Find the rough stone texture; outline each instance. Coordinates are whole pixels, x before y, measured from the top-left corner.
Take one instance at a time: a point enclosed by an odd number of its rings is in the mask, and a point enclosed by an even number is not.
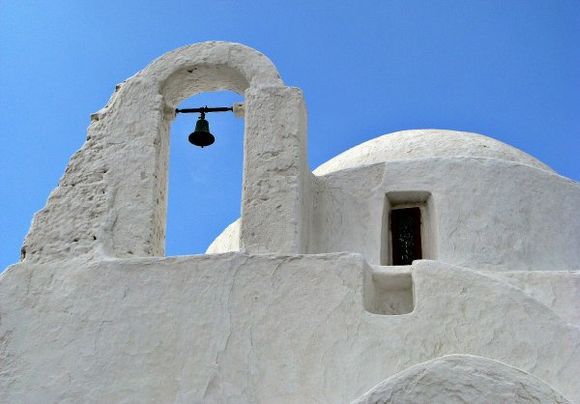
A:
[[[308,226],[310,222],[310,188],[311,176],[306,159],[306,112],[302,93],[299,89],[284,87],[273,87],[256,91],[250,90],[246,92],[244,180],[242,196],[242,215],[240,224],[241,250],[254,253],[304,253],[307,249]]]
[[[92,115],[86,143],[72,158],[62,179],[50,196],[45,208],[36,214],[22,249],[24,260],[31,262],[46,262],[82,256],[88,258],[164,255],[169,125],[174,117],[174,109],[181,100],[202,92],[228,89],[242,94],[250,88],[255,98],[262,88],[283,88],[283,84],[274,66],[263,54],[242,45],[220,42],[207,42],[184,47],[165,54],[142,71],[118,86],[106,107]],[[271,124],[267,135],[260,134],[261,122],[269,118],[246,107],[246,125],[254,129],[249,136],[267,137],[274,144],[282,135],[270,130],[278,128]],[[252,183],[262,180],[246,174],[244,179]]]
[[[491,403],[555,403],[570,403],[562,395],[555,391],[548,385],[527,373],[499,362],[479,357],[467,355],[451,355],[416,365],[391,377],[351,404],[422,403],[444,404],[461,403],[480,404]]]
[[[580,328],[580,272],[554,272],[550,271],[542,272],[514,271],[507,271],[493,274],[512,285],[521,289],[532,297],[550,308],[564,320]]]
[[[435,157],[473,157],[490,158],[517,162],[545,170],[552,171],[548,166],[529,155],[513,147],[489,137],[474,133],[458,131],[437,129],[417,129],[396,132],[377,137],[354,147],[344,152],[324,163],[314,170],[314,174],[319,176],[346,169],[390,161],[423,159]]]
[[[428,221],[431,233],[426,258],[484,270],[523,271],[578,271],[580,258],[580,219],[576,211],[580,203],[580,185],[553,172],[512,161],[474,157],[440,157],[423,159],[390,161],[330,173],[317,177],[314,186],[312,222],[308,253],[347,251],[360,252],[372,264],[382,264],[384,233],[389,226],[383,219],[387,206],[385,196],[391,193],[420,192],[430,194],[431,209]],[[236,246],[227,242],[228,233],[235,230],[233,224],[214,244],[213,252],[235,251]]]
[[[421,395],[429,400],[480,399],[473,391],[485,392],[497,402],[528,398],[541,402],[566,402],[556,391],[580,402],[580,293],[580,216],[580,187],[524,153],[484,136],[452,131],[412,131],[385,136],[356,147],[317,169],[318,177],[309,172],[306,156],[306,111],[301,90],[284,86],[271,62],[257,51],[238,44],[211,42],[185,47],[166,54],[120,86],[105,108],[93,115],[86,144],[76,153],[44,209],[36,215],[23,249],[23,261],[0,274],[0,402],[113,402],[326,403],[349,402],[388,378],[372,395]],[[212,253],[241,249],[247,252],[172,258],[134,258],[163,254],[165,219],[168,132],[177,102],[198,92],[226,89],[245,94],[245,103],[235,111],[246,119],[242,216],[207,248]],[[403,204],[421,205],[424,259],[407,266],[384,266],[389,263],[389,208]],[[446,358],[408,369],[415,364],[454,354],[482,356]]]
[[[251,256],[235,253],[192,257],[112,260],[90,263],[69,261],[60,265],[19,264],[8,269],[0,280],[0,346],[0,402],[147,402],[326,403],[349,402],[392,375],[418,363],[449,354],[473,354],[497,360],[524,370],[544,381],[573,401],[580,401],[580,387],[576,381],[580,370],[580,330],[560,319],[554,312],[517,288],[482,273],[429,261],[419,261],[411,267],[415,303],[413,312],[403,315],[377,315],[365,310],[366,281],[373,271],[358,254],[339,254],[283,256]]]
[[[423,257],[481,270],[566,271],[579,269],[580,253],[580,219],[576,211],[580,203],[580,185],[547,171],[512,162],[485,158],[458,157],[390,162],[341,171],[319,178],[317,192],[314,197],[313,229],[309,252],[353,251],[362,253],[371,264],[380,264],[385,231],[389,228],[383,219],[386,207],[385,194],[419,191],[430,193],[431,207],[428,222],[432,233],[429,241],[431,254]]]

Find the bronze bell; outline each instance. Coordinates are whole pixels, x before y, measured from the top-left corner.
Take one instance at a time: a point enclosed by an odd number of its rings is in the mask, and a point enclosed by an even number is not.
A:
[[[189,142],[196,146],[203,147],[211,145],[215,142],[215,137],[210,133],[209,128],[209,123],[205,118],[205,114],[206,113],[202,112],[196,123],[195,130],[190,134],[188,138]]]

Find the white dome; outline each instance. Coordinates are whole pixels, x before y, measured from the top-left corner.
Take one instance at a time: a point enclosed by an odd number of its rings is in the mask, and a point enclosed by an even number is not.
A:
[[[549,167],[531,156],[513,147],[486,136],[468,132],[432,129],[424,130],[408,130],[391,133],[373,139],[351,148],[319,166],[314,172],[315,175],[320,176],[333,172],[387,161],[421,159],[437,157],[475,157],[499,159],[517,162],[545,170],[552,171]]]
[[[423,159],[441,157],[476,157],[512,161],[552,172],[553,170],[535,158],[513,147],[492,138],[482,135],[468,132],[434,129],[425,129],[421,130],[408,130],[391,133],[370,140],[354,147],[329,160],[318,167],[313,173],[318,176],[323,176],[337,171],[389,161]],[[231,251],[239,251],[239,237],[240,221],[239,219],[227,227],[211,244],[206,253],[217,253]]]

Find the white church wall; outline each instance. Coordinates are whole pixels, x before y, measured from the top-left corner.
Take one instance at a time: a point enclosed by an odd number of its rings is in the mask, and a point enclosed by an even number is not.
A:
[[[161,256],[164,252],[166,209],[168,144],[170,123],[175,118],[175,108],[180,101],[198,93],[225,89],[248,95],[245,109],[244,187],[242,207],[245,217],[241,233],[245,251],[273,251],[298,253],[304,251],[309,210],[302,204],[309,189],[306,158],[306,115],[301,90],[284,86],[275,67],[264,55],[244,45],[220,42],[207,42],[184,47],[163,55],[142,71],[118,86],[107,106],[93,115],[86,142],[72,158],[58,186],[51,194],[45,207],[36,214],[22,249],[22,259],[31,262],[49,262],[83,256],[90,260],[108,257]],[[280,226],[275,229],[260,219],[265,214]],[[265,164],[269,152],[279,166]]]
[[[0,275],[0,402],[141,402],[330,403],[352,401],[386,379],[377,392],[385,392],[402,371],[420,363],[431,372],[450,362],[446,355],[477,355],[482,361],[463,358],[461,365],[483,372],[492,361],[500,361],[510,369],[494,368],[485,375],[508,375],[514,383],[524,381],[540,394],[580,401],[580,345],[578,275],[580,225],[576,211],[580,201],[580,187],[529,156],[493,140],[459,132],[419,131],[368,142],[310,174],[306,159],[306,108],[301,90],[284,86],[271,62],[261,54],[240,44],[208,42],[171,51],[118,87],[106,108],[94,114],[85,145],[76,153],[44,209],[36,215],[23,247],[23,260]],[[242,218],[230,226],[207,250],[214,253],[240,249],[245,253],[212,254],[188,257],[150,257],[163,254],[165,219],[168,130],[178,101],[199,92],[226,89],[245,94],[245,137]],[[384,266],[390,207],[418,204],[424,219],[425,258],[407,266]],[[466,377],[474,387],[489,388],[489,381]],[[495,393],[501,393],[506,385],[497,382]],[[384,159],[386,153],[404,158]]]
[[[471,268],[495,270],[552,271],[577,270],[580,257],[580,222],[576,211],[580,203],[580,187],[572,181],[545,170],[537,169],[527,165],[496,159],[459,157],[389,162],[339,171],[317,178],[318,187],[314,204],[313,225],[310,252],[352,251],[362,253],[371,264],[380,264],[385,223],[383,209],[388,193],[415,192],[430,193],[430,217],[426,218],[431,234],[424,257]]]
[[[580,271],[575,271],[563,272],[545,270],[547,271],[504,271],[492,273],[493,275],[514,286],[519,288],[532,297],[553,310],[557,314],[565,321],[580,328]]]
[[[310,210],[305,202],[309,200],[311,174],[308,167],[306,156],[306,109],[302,92],[298,89],[286,87],[270,87],[246,91],[245,106],[244,179],[242,197],[242,215],[240,225],[240,246],[242,251],[257,253],[306,253]]]
[[[580,331],[523,291],[485,274],[430,261],[419,261],[411,267],[414,296],[414,311],[401,315],[378,315],[365,310],[365,274],[374,271],[359,254],[338,254],[282,256],[230,254],[192,257],[129,259],[93,262],[71,261],[57,265],[17,264],[0,277],[1,351],[0,402],[116,402],[128,398],[140,402],[349,402],[389,377],[417,363],[451,354],[471,354],[498,360],[540,378],[573,402],[580,399],[577,376],[580,372]]]

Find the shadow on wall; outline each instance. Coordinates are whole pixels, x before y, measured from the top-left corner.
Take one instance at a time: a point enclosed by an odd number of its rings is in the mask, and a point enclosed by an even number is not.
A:
[[[397,315],[408,314],[413,312],[415,304],[414,299],[414,291],[411,265],[405,266],[381,266],[369,265],[365,271],[364,276],[364,306],[367,311],[374,314],[387,315]]]
[[[194,129],[199,113],[188,113],[178,114],[171,127],[168,188],[168,200],[166,242],[166,256],[203,254],[211,242],[229,224],[240,216],[242,177],[244,120],[235,116],[232,112],[207,113],[211,133],[216,137],[214,145],[202,148],[195,146],[188,142],[188,136]],[[183,101],[177,108],[188,108],[230,106],[238,102],[243,102],[242,96],[230,91],[220,91],[200,94]]]

